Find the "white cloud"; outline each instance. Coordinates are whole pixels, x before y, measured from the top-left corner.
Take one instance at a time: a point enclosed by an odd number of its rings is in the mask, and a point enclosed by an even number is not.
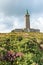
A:
[[[18,18],[17,16],[15,19],[14,17],[13,28],[14,29],[15,29],[18,28],[16,29],[20,28],[24,28],[25,26],[24,18],[22,17]]]
[[[31,28],[40,29],[41,32],[43,32],[43,17],[39,17],[34,19],[33,17],[31,20]]]
[[[9,32],[13,29],[18,28],[24,28],[25,26],[25,22],[24,17],[16,17],[12,16],[8,17],[10,16],[5,16],[5,15],[1,13],[0,16],[0,31],[1,33],[4,32],[2,33]],[[31,28],[40,29],[42,33],[43,31],[43,16],[37,16],[39,17],[36,16],[35,18],[34,14],[31,18],[30,16],[31,22],[30,21]]]
[[[31,16],[32,16],[31,18],[31,26],[32,28],[37,28],[40,29],[41,31],[43,31],[43,0],[16,0],[16,1],[15,0],[0,0],[0,32],[8,32],[11,31],[12,29],[15,29],[15,28],[22,28],[25,27],[25,21],[23,20],[24,19],[24,17],[23,18],[19,16],[23,16],[24,13],[26,12],[23,10],[28,9],[31,12]],[[34,15],[35,17],[33,17]],[[17,15],[15,16],[15,15]],[[24,2],[25,2],[25,3]],[[33,14],[33,15],[32,14]],[[35,15],[36,15],[36,16]],[[42,16],[41,15],[42,15]]]
[[[18,18],[15,18],[13,24],[13,29],[20,27],[19,26],[19,22]]]
[[[7,33],[11,31],[10,29],[6,29],[6,25],[4,24],[0,24],[0,33]]]
[[[0,18],[0,31],[1,33],[4,32],[2,33],[9,32],[13,29],[18,28],[23,28],[24,27],[22,19],[22,17],[18,18],[20,17],[9,16],[11,17],[7,16],[3,15],[5,16],[2,15],[4,14],[0,14],[1,15]]]
[[[6,25],[2,24],[0,24],[0,31],[3,31],[6,27]]]

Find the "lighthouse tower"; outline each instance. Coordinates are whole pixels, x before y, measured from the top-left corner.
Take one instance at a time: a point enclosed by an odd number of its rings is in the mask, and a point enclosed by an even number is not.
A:
[[[28,9],[25,16],[26,22],[26,28],[28,31],[29,33],[30,29],[30,16],[28,12]]]

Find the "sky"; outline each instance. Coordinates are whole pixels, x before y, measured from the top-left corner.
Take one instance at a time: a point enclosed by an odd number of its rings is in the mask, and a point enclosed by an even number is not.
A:
[[[30,27],[36,29],[40,29],[41,32],[43,32],[43,0],[0,0],[0,33],[7,33],[14,29],[19,28],[25,28],[25,17],[26,11],[28,8],[28,11],[30,15]]]

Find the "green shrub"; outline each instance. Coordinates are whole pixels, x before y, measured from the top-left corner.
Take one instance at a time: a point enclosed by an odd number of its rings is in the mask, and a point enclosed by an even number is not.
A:
[[[21,41],[23,39],[22,36],[18,36],[17,39],[19,41]]]

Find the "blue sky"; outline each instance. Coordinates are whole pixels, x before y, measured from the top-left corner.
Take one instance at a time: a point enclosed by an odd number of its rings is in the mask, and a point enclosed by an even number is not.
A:
[[[40,29],[41,32],[43,32],[43,0],[0,0],[0,32],[2,33],[6,32],[10,32],[12,30],[16,28],[25,28],[25,18],[26,10],[28,9],[30,16],[30,24],[31,28],[33,28],[38,29],[36,28]]]

